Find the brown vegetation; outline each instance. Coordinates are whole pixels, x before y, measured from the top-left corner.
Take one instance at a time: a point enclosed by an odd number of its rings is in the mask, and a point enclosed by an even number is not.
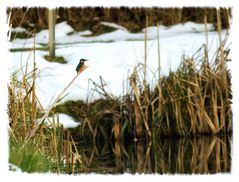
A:
[[[138,32],[142,30],[145,26],[146,16],[148,16],[148,26],[157,25],[160,21],[160,24],[168,26],[189,21],[200,23],[204,23],[204,15],[206,14],[208,18],[208,23],[212,23],[216,25],[217,23],[216,8],[197,8],[193,7],[175,8],[164,8],[154,7],[150,8],[136,7],[132,8],[124,7],[113,7],[109,8],[99,7],[75,7],[67,8],[61,7],[57,9],[57,23],[64,21],[67,21],[68,24],[72,26],[75,31],[80,31],[88,29],[95,33],[102,31],[102,26],[98,25],[100,21],[113,22],[120,25],[126,27],[129,31],[134,32]],[[21,8],[13,8],[10,22],[14,28],[19,26],[27,28],[30,32],[35,27],[38,31],[42,29],[47,29],[48,25],[48,13],[47,8],[42,8],[36,7],[28,8],[25,7]],[[222,8],[221,7],[220,12],[222,19],[222,28],[229,28],[228,16],[230,13],[230,9]]]

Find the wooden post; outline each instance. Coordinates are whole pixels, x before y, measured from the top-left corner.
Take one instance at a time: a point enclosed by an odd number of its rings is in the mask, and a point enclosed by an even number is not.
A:
[[[49,56],[53,58],[54,56],[55,58],[55,9],[49,9],[48,15],[48,19],[49,33]]]

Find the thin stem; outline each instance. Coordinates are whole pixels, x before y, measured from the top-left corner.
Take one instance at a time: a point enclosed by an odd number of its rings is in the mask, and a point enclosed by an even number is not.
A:
[[[159,24],[157,24],[157,39],[158,53],[158,78],[160,81],[161,73],[161,67],[160,52],[160,35],[159,28]]]
[[[144,86],[146,90],[146,73],[147,69],[146,71],[147,65],[147,35],[148,21],[148,16],[146,16],[146,24],[144,38]]]
[[[52,109],[64,94],[66,91],[72,84],[76,79],[87,67],[86,65],[84,68],[85,69],[83,69],[79,72],[78,73],[69,83],[62,91],[57,97],[49,108],[48,110],[40,120],[32,131],[29,136],[26,140],[25,143],[27,143],[36,133],[39,128],[39,127],[48,116],[50,113]]]

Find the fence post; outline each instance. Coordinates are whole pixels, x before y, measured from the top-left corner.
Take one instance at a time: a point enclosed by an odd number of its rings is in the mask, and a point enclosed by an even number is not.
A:
[[[49,9],[48,14],[48,18],[49,34],[49,44],[48,42],[49,48],[49,56],[53,58],[55,57],[55,16],[56,18],[55,13],[55,9]]]

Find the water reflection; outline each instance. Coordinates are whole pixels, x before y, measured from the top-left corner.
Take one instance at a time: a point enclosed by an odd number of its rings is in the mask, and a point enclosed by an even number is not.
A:
[[[161,139],[158,141],[148,142],[139,142],[128,143],[123,145],[120,141],[113,143],[109,143],[99,144],[92,147],[80,145],[79,148],[82,158],[87,166],[89,172],[118,174],[127,172],[128,173],[151,173],[168,174],[180,173],[193,174],[191,173],[209,174],[225,172],[230,172],[231,167],[230,144],[230,137],[223,136],[225,137],[207,137],[191,138],[169,139]]]

